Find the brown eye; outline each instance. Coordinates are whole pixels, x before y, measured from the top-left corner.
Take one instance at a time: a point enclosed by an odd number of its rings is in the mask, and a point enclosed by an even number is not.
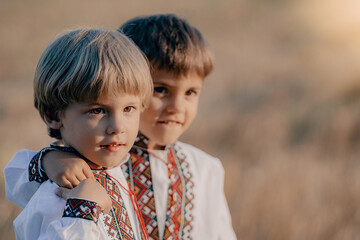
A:
[[[194,90],[189,90],[187,91],[186,92],[186,96],[193,96],[197,95],[197,92]]]
[[[89,112],[89,113],[96,114],[104,114],[105,112],[106,111],[102,108],[93,108],[95,109],[91,109]]]
[[[124,108],[124,112],[131,112],[135,110],[135,107],[133,106],[128,106]]]
[[[162,94],[166,94],[168,92],[167,88],[163,87],[154,87],[154,92]]]

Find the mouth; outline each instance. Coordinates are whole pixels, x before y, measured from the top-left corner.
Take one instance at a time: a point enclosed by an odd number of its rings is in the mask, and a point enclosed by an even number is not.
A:
[[[101,145],[100,146],[101,149],[105,149],[111,152],[115,152],[119,150],[123,147],[127,145],[126,144],[113,142],[114,143],[112,143]]]
[[[158,121],[159,124],[167,125],[172,126],[181,126],[184,124],[178,121],[172,120],[165,120],[163,121]]]

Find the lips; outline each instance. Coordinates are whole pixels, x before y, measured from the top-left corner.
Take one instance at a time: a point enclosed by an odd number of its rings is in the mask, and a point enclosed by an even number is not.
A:
[[[159,124],[162,124],[171,126],[175,126],[180,125],[180,126],[184,125],[179,121],[173,120],[164,120],[162,121],[158,121]]]
[[[124,146],[126,145],[122,143],[112,142],[112,143],[101,145],[99,146],[103,149],[105,149],[111,152],[115,152],[119,150]]]

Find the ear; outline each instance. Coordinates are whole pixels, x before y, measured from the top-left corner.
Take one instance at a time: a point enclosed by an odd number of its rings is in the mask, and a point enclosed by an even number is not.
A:
[[[44,120],[48,127],[53,129],[58,130],[62,127],[62,123],[61,120],[57,120],[51,119],[47,116],[45,114],[44,119]]]

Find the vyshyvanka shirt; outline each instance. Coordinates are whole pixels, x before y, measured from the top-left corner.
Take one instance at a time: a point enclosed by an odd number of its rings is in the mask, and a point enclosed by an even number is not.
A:
[[[140,133],[131,151],[129,160],[121,165],[126,179],[136,195],[150,239],[237,239],[231,225],[231,219],[223,190],[224,180],[224,170],[219,160],[192,146],[178,141],[168,146],[163,150],[147,150],[147,138]],[[31,173],[34,163],[30,163],[30,174],[26,172],[30,160],[35,153],[25,150],[20,157],[15,156],[5,169],[6,187],[7,197],[20,206],[25,206],[31,196],[37,187],[39,183],[29,182],[28,178]],[[46,174],[42,171],[37,169],[38,175],[46,179]],[[28,184],[30,193],[23,194],[21,190],[25,189]],[[38,161],[37,166],[42,166]]]
[[[55,195],[55,191],[58,186],[50,180],[45,180],[31,198],[24,209],[14,221],[14,227],[17,239],[109,239],[113,240],[117,239],[128,240],[145,239],[141,232],[140,224],[138,220],[134,206],[130,198],[127,181],[124,176],[120,166],[106,170],[93,170],[94,177],[106,190],[112,201],[112,207],[109,214],[103,213],[98,205],[94,202],[82,199],[71,198],[66,201]],[[68,149],[59,147],[58,149]]]

